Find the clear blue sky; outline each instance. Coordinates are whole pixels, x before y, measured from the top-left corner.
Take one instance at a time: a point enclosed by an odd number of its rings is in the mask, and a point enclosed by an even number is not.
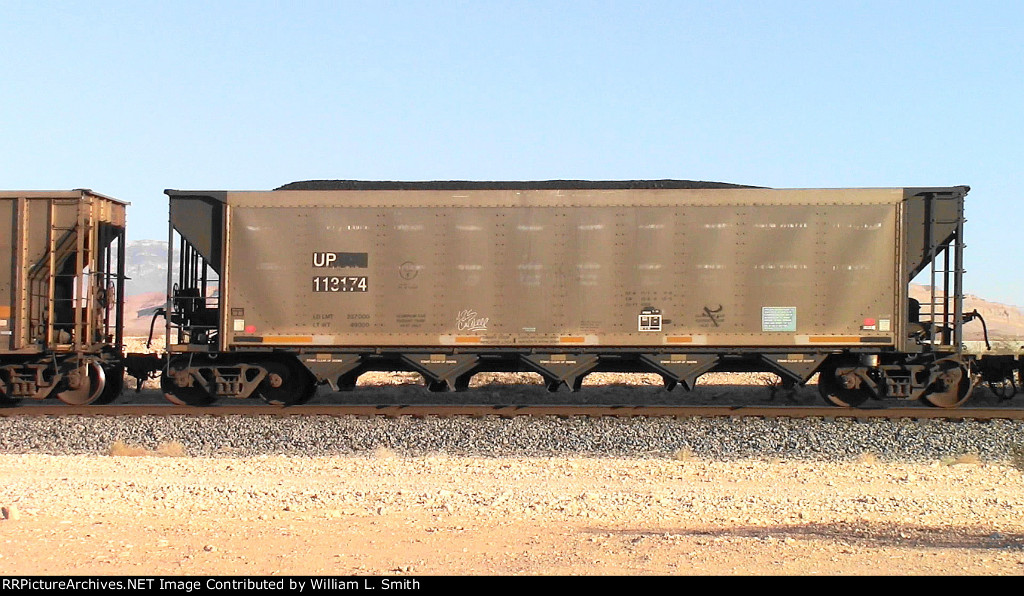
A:
[[[412,180],[447,179],[702,179],[778,187],[973,186],[968,199],[967,291],[990,299],[1024,305],[1022,171],[1024,162],[1024,2],[670,1],[666,2],[528,1],[418,2],[0,1],[0,188],[88,188],[132,202],[130,239],[166,238],[165,188],[269,189],[294,180],[317,178]]]

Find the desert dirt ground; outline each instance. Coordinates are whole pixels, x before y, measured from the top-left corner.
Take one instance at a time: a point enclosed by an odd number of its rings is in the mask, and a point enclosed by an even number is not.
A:
[[[707,461],[682,452],[672,457],[491,457],[440,455],[408,457],[384,450],[355,456],[190,457],[180,445],[166,445],[154,451],[114,443],[106,455],[0,454],[0,506],[8,512],[0,522],[0,575],[402,575],[813,575],[1018,575],[1024,573],[1024,473],[1009,462],[988,462],[966,456],[958,460],[918,463],[884,462],[869,455],[844,463],[791,460]],[[691,396],[696,403],[712,403],[738,394],[735,378],[709,375],[707,384]],[[367,375],[367,385],[416,383],[415,375]],[[745,381],[752,400],[765,401],[769,379],[753,377]],[[797,403],[818,404],[820,399],[810,386],[790,397]],[[142,396],[161,399],[151,380]],[[421,388],[396,386],[400,398]],[[979,401],[997,401],[993,395],[981,394]]]
[[[1011,465],[965,458],[961,461],[913,464],[878,461],[868,456],[849,463],[793,461],[702,461],[682,453],[670,458],[494,458],[446,456],[402,457],[387,451],[347,457],[187,457],[172,444],[153,453],[114,444],[109,456],[0,455],[0,502],[10,518],[0,521],[0,570],[7,575],[63,574],[136,575],[415,575],[604,574],[681,575],[849,574],[1014,575],[1024,573],[1024,475]]]

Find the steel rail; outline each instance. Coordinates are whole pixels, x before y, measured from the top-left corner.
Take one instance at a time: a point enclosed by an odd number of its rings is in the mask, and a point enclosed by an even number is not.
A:
[[[167,404],[81,406],[43,405],[0,409],[0,417],[57,416],[268,416],[281,417],[298,416],[421,417],[488,416],[508,417],[527,416],[581,417],[670,417],[677,418],[722,417],[860,419],[1024,420],[1024,408],[1000,408],[970,407],[951,409],[923,407],[853,408],[744,405],[730,406],[619,406],[553,405],[494,406],[478,405],[361,405],[340,404],[280,407],[266,404],[198,407],[179,406]]]

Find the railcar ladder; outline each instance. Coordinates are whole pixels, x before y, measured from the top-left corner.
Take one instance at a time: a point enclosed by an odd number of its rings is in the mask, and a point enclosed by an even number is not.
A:
[[[29,310],[30,336],[32,341],[41,343],[51,349],[54,341],[54,319],[56,308],[55,288],[57,275],[56,268],[60,256],[69,252],[70,242],[76,227],[58,226],[55,222],[55,206],[72,204],[78,201],[63,199],[50,199],[47,203],[47,223],[46,250],[44,258],[32,266],[27,273],[27,279],[29,286]]]
[[[72,314],[72,348],[79,352],[92,339],[87,337],[94,311],[92,303],[92,283],[86,283],[86,265],[91,263],[89,252],[95,244],[95,224],[93,216],[94,198],[86,197],[82,199],[53,199],[49,201],[48,212],[47,254],[44,262],[37,264],[37,270],[31,277],[41,281],[45,280],[45,284],[34,284],[39,289],[31,295],[45,312],[41,312],[33,325],[42,329],[42,342],[51,349],[61,342],[57,329],[56,312],[61,303],[67,303]],[[77,205],[76,220],[73,225],[58,225],[56,209],[59,205]],[[59,278],[71,278],[74,284],[68,296],[56,297],[56,289]],[[58,272],[58,263],[73,251],[75,255],[74,271],[68,274]],[[38,270],[40,266],[45,267],[45,278]],[[88,275],[95,273],[89,270]]]
[[[963,249],[967,246],[963,243],[964,207],[961,195],[950,193],[930,193],[925,199],[926,237],[925,241],[929,259],[929,302],[921,303],[920,320],[926,323],[928,343],[934,352],[936,347],[948,347],[959,353],[962,348],[962,321],[963,309],[962,276],[965,271],[963,267]],[[936,202],[958,201],[955,219],[937,219]],[[955,225],[955,231],[948,243],[937,237],[937,228],[941,226]],[[942,284],[941,296],[937,286],[940,276]],[[938,267],[940,255],[942,259],[942,267]]]

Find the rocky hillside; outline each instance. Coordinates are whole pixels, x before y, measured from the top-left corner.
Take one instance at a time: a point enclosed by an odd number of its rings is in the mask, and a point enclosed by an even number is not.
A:
[[[142,336],[148,334],[154,308],[164,306],[166,292],[167,242],[154,240],[129,241],[126,245],[126,275],[128,279],[125,285],[125,314],[126,336]],[[160,334],[164,322],[162,318],[157,321],[156,332]]]
[[[166,294],[165,290],[125,296],[125,335],[130,336],[144,336],[148,334],[154,311],[165,306]],[[164,328],[164,320],[161,316],[156,322],[155,333],[158,335],[162,333]]]
[[[129,241],[126,245],[126,274],[129,279],[126,284],[126,296],[134,296],[152,292],[159,292],[163,295],[166,291],[167,251],[167,242],[152,240]]]
[[[963,308],[965,313],[977,310],[983,317],[987,326],[990,340],[997,340],[1015,338],[1024,338],[1024,312],[1020,307],[992,302],[967,293],[964,298]],[[968,341],[983,340],[983,328],[980,321],[975,320],[964,325],[964,339]],[[911,284],[911,297],[925,303],[930,300],[930,292],[927,286]],[[942,293],[938,292],[938,298],[941,299]]]

